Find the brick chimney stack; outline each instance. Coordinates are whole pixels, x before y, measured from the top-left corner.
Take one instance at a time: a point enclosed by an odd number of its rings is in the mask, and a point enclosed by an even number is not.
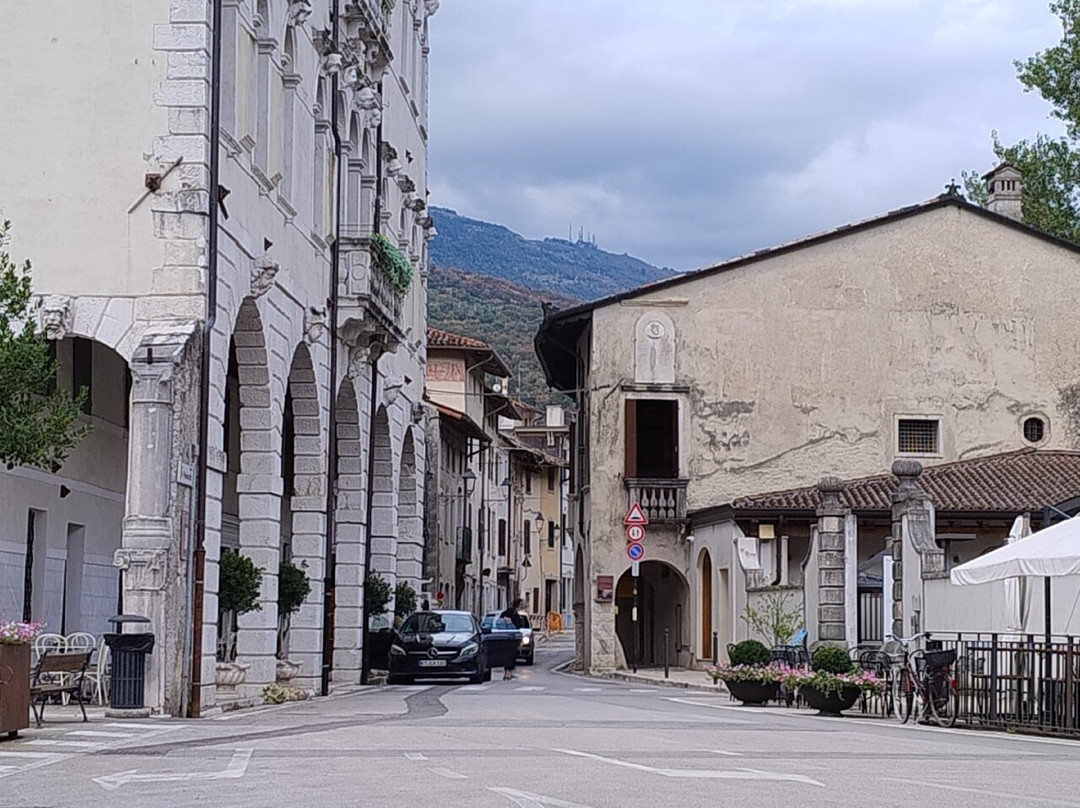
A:
[[[1021,200],[1022,184],[1022,173],[1012,165],[1002,163],[983,177],[988,182],[988,210],[1022,222]]]

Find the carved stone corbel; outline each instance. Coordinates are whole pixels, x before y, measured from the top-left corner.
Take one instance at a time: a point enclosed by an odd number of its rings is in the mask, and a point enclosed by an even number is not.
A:
[[[324,333],[328,330],[327,317],[327,306],[308,306],[304,313],[304,320],[303,324],[305,341],[311,345],[319,341]]]
[[[160,591],[165,589],[168,551],[164,549],[151,550],[147,549],[119,548],[114,553],[113,565],[124,572],[124,585],[126,590],[143,591]]]
[[[292,26],[303,26],[314,11],[310,0],[291,0],[287,14],[287,25]]]
[[[251,294],[256,297],[262,296],[274,285],[276,276],[280,270],[279,264],[273,260],[264,252],[255,262],[251,271]]]
[[[41,308],[41,325],[42,331],[47,339],[58,341],[63,340],[70,332],[72,323],[71,298],[64,295],[50,295],[44,298]]]

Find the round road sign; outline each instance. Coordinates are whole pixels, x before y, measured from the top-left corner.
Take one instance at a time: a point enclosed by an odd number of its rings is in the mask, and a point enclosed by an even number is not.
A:
[[[631,524],[626,527],[625,531],[626,537],[628,542],[640,542],[644,540],[645,536],[645,529],[642,525],[636,524]]]
[[[639,561],[645,556],[645,547],[639,542],[632,542],[627,545],[627,554],[631,561]]]

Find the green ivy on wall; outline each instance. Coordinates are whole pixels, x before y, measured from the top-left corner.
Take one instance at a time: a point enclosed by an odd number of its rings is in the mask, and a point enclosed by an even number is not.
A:
[[[413,279],[413,269],[411,263],[396,245],[383,234],[375,234],[372,240],[372,255],[374,260],[389,277],[393,287],[399,294],[404,295],[408,290]]]

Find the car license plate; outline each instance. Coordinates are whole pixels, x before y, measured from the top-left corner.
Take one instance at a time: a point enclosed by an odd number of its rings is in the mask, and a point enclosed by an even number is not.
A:
[[[418,661],[419,667],[445,667],[447,663],[445,659],[423,659]]]

